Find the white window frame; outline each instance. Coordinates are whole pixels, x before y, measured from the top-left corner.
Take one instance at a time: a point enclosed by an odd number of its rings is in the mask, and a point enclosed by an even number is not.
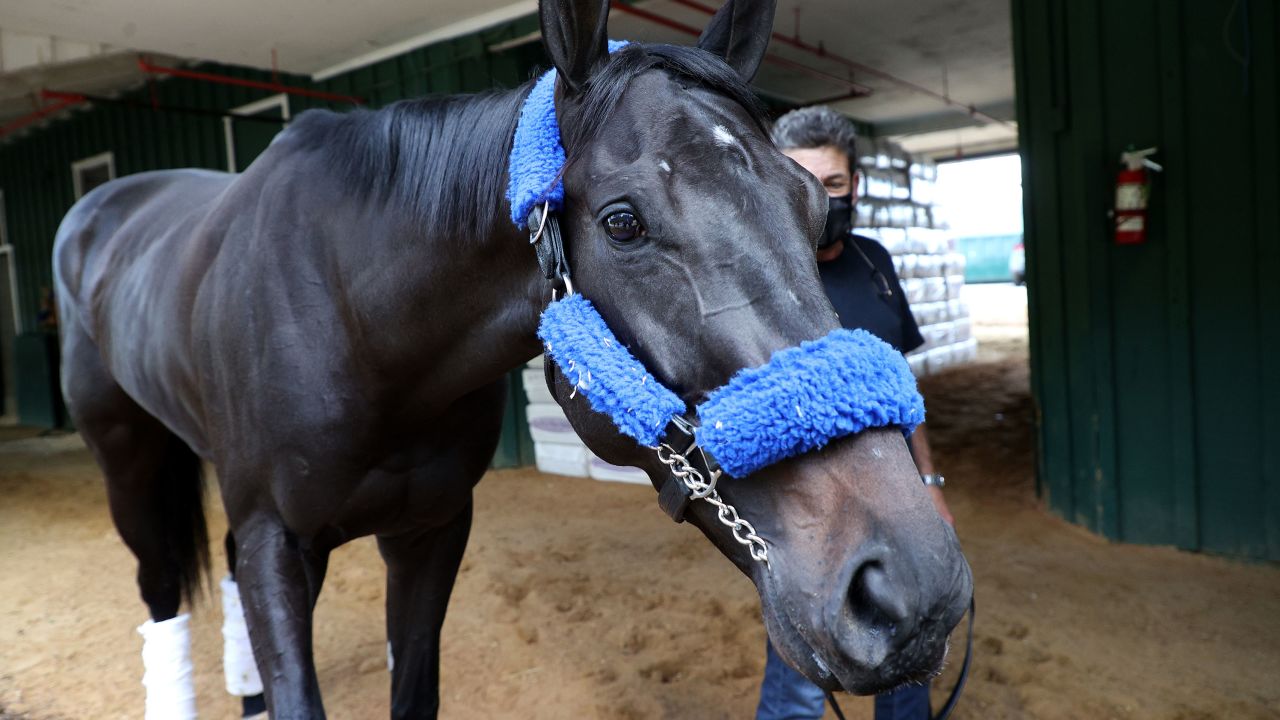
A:
[[[81,171],[86,169],[105,165],[108,170],[109,179],[115,179],[116,175],[113,152],[108,151],[73,162],[71,166],[74,194],[75,199],[79,200],[85,193],[82,187]]]
[[[7,264],[9,281],[11,311],[13,315],[14,328],[15,334],[21,334],[22,330],[21,314],[18,305],[19,300],[18,296],[16,270],[16,258],[13,247],[9,241],[4,191],[0,188],[0,255],[9,255]],[[0,408],[1,414],[4,408]]]
[[[281,122],[286,125],[290,119],[290,108],[287,94],[278,94],[245,105],[230,109],[229,114],[249,117],[274,108],[279,108],[281,112]],[[223,120],[228,172],[238,172],[235,150],[233,122],[234,118],[224,116]]]

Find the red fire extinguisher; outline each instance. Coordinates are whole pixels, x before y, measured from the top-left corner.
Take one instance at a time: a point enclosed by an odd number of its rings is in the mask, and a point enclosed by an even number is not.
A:
[[[1147,237],[1147,211],[1150,194],[1150,171],[1162,171],[1162,167],[1148,158],[1157,152],[1156,147],[1140,150],[1129,150],[1121,154],[1122,169],[1117,173],[1114,215],[1116,244],[1143,244]]]

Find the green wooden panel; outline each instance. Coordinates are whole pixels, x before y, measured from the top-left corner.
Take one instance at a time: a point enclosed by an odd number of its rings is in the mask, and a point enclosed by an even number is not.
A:
[[[1200,547],[1197,490],[1193,381],[1191,362],[1190,269],[1190,243],[1186,215],[1191,198],[1192,179],[1187,172],[1184,67],[1180,41],[1183,33],[1183,19],[1179,3],[1159,3],[1157,7],[1160,62],[1160,101],[1161,117],[1165,125],[1163,159],[1170,169],[1161,178],[1165,208],[1160,217],[1164,222],[1167,250],[1167,288],[1168,374],[1166,393],[1169,400],[1169,433],[1166,440],[1170,465],[1168,478],[1174,504],[1172,521],[1178,546],[1187,550]]]
[[[1137,0],[1127,3],[1014,0],[1013,13],[1019,119],[1024,168],[1033,381],[1039,415],[1039,484],[1054,511],[1114,538],[1280,560],[1280,426],[1271,408],[1280,402],[1280,379],[1274,360],[1280,350],[1280,221],[1279,60],[1280,25],[1274,4],[1243,6],[1230,0]],[[1154,179],[1146,245],[1115,247],[1106,216],[1118,155],[1128,144],[1158,146],[1167,171]],[[1252,48],[1247,67],[1228,48]],[[1155,32],[1133,34],[1133,27],[1155,27]]]
[[[1253,168],[1252,117],[1249,98],[1241,84],[1241,68],[1223,49],[1222,29],[1228,3],[1203,3],[1189,0],[1183,4],[1187,20],[1184,38],[1188,68],[1194,73],[1187,87],[1188,136],[1214,139],[1210,142],[1192,142],[1188,148],[1188,173],[1205,180],[1196,184],[1196,198],[1188,213],[1189,234],[1194,238],[1220,238],[1218,242],[1195,242],[1191,247],[1194,301],[1192,309],[1194,373],[1197,392],[1198,475],[1213,481],[1200,484],[1201,534],[1204,549],[1260,555],[1262,540],[1260,453],[1262,410],[1259,394],[1262,373],[1259,365],[1257,248],[1253,240],[1254,219],[1240,186],[1233,182],[1213,182],[1213,178],[1252,178]],[[1203,31],[1213,24],[1214,33]]]
[[[279,125],[255,121],[237,120],[231,122],[232,134],[237,170],[242,172],[250,167],[252,163],[267,147],[284,126],[283,121]],[[255,117],[282,118],[281,108],[274,107],[256,115]]]
[[[1099,240],[1112,271],[1109,304],[1116,343],[1126,351],[1114,354],[1115,408],[1116,433],[1124,448],[1117,458],[1115,484],[1119,491],[1119,536],[1132,541],[1172,544],[1178,539],[1174,530],[1174,485],[1168,481],[1172,469],[1165,441],[1169,434],[1168,356],[1168,324],[1166,304],[1155,300],[1167,296],[1168,249],[1162,215],[1165,206],[1164,177],[1159,177],[1151,208],[1151,243],[1131,246],[1115,246],[1106,235],[1111,231],[1108,224]],[[1125,30],[1131,22],[1148,23],[1158,0],[1146,0],[1118,5],[1102,28],[1101,44],[1107,71],[1126,67],[1126,73],[1108,72],[1110,81],[1102,84],[1102,114],[1106,127],[1102,170],[1107,170],[1106,155],[1114,168],[1120,152],[1127,147],[1167,146],[1162,139],[1160,85],[1148,80],[1159,75],[1159,39],[1152,33],[1134,41]],[[1169,175],[1185,173],[1184,167],[1171,165]],[[1095,184],[1109,188],[1108,177],[1099,177]]]
[[[1265,485],[1262,501],[1266,541],[1265,557],[1273,560],[1280,559],[1280,441],[1280,412],[1280,372],[1277,367],[1280,356],[1280,203],[1275,202],[1280,196],[1280,144],[1276,130],[1280,125],[1280,41],[1269,29],[1280,27],[1280,12],[1274,3],[1259,3],[1253,10],[1254,45],[1262,60],[1253,66],[1254,100],[1253,141],[1255,146],[1253,185],[1258,260],[1260,357],[1263,369],[1260,399],[1262,407],[1271,410],[1263,414],[1261,432],[1262,441],[1261,476]]]
[[[1031,373],[1038,425],[1037,486],[1054,511],[1067,518],[1075,517],[1071,451],[1073,427],[1069,416],[1072,399],[1067,387],[1063,256],[1062,209],[1058,171],[1058,133],[1065,129],[1068,92],[1064,77],[1065,30],[1059,7],[1037,2],[1013,2],[1016,83],[1024,186],[1024,234],[1026,241],[1030,317]]]
[[[528,399],[523,387],[521,369],[510,371],[507,378],[508,389],[506,408],[499,443],[491,466],[497,468],[515,467],[532,464],[535,458],[532,438],[529,432],[525,409],[528,403]]]
[[[428,91],[428,82],[426,72],[426,56],[420,51],[414,51],[401,57],[401,89],[405,98],[416,98],[426,95]]]
[[[20,424],[36,427],[53,428],[61,427],[66,421],[66,411],[58,388],[57,363],[58,344],[55,336],[45,333],[22,333],[15,339],[15,366],[17,381],[17,395],[18,415]]]

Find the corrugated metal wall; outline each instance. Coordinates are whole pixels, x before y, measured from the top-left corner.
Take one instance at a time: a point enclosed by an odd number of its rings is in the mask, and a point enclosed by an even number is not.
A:
[[[117,177],[142,171],[182,167],[227,168],[223,118],[110,105],[80,111],[0,145],[0,189],[4,194],[10,241],[14,247],[19,293],[19,307],[25,329],[34,329],[42,290],[52,285],[51,250],[57,226],[74,201],[71,163],[107,151],[113,152]],[[527,42],[493,54],[489,46],[529,35],[538,28],[533,16],[461,38],[426,47],[315,84],[305,77],[281,74],[281,83],[365,98],[371,108],[407,98],[513,87],[528,79],[537,66],[549,66],[539,42]],[[271,96],[274,92],[182,79],[167,79],[127,94],[125,98],[167,106],[225,111]],[[523,420],[524,398],[515,372],[515,389],[496,465],[513,465],[531,461],[532,449]],[[271,81],[271,73],[207,63],[199,70],[261,81]],[[288,99],[292,116],[312,107],[343,108],[339,105],[294,95]],[[25,381],[19,367],[18,383]]]
[[[15,247],[20,309],[26,327],[33,327],[40,289],[51,284],[50,250],[57,225],[74,200],[70,163],[106,151],[113,151],[117,176],[148,170],[182,167],[227,168],[222,119],[117,106],[88,108],[0,146],[0,186],[5,196],[11,242]],[[365,98],[373,108],[404,98],[514,86],[527,79],[535,64],[545,63],[539,43],[529,43],[495,54],[485,48],[536,30],[536,20],[528,18],[481,33],[413,51],[316,84],[301,76],[280,75],[279,82]],[[154,83],[155,101],[161,105],[226,110],[272,96],[272,92],[180,79],[170,79]],[[207,63],[201,70],[269,82],[271,73]],[[310,107],[340,107],[335,104],[292,95],[289,100],[293,116]],[[150,88],[141,88],[127,97],[151,103]]]
[[[1108,537],[1280,561],[1280,108],[1280,17],[1275,4],[1208,0],[1013,0],[1019,126],[1023,153],[1034,389],[1039,409],[1040,489],[1053,510]],[[1114,246],[1109,216],[1119,153],[1129,146],[1158,146],[1165,172],[1154,179],[1147,244]]]

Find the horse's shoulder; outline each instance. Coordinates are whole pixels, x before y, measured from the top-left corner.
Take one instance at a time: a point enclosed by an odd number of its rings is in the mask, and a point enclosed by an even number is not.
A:
[[[72,296],[79,294],[84,272],[96,263],[107,262],[122,247],[145,241],[138,232],[123,232],[127,225],[149,225],[137,222],[141,216],[153,216],[192,207],[192,202],[201,194],[196,186],[210,188],[203,194],[211,196],[216,188],[224,186],[232,175],[203,170],[165,170],[128,175],[108,182],[94,189],[76,202],[64,217],[56,234],[53,252],[55,273]]]

